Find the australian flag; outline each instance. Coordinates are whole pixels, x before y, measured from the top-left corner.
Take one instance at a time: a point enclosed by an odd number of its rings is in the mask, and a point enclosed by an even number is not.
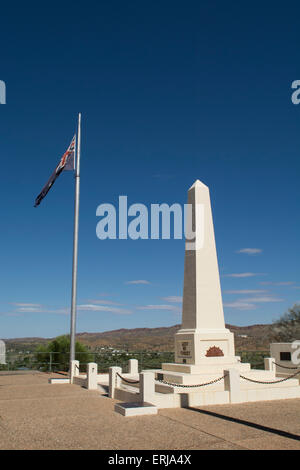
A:
[[[75,134],[67,150],[62,157],[58,165],[52,174],[40,193],[37,197],[35,201],[34,207],[37,207],[48,192],[54,183],[57,178],[63,170],[75,170],[75,154],[76,136]]]

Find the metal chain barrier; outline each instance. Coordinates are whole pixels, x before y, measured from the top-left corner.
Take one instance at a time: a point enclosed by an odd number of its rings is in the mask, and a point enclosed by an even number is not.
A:
[[[299,367],[291,367],[285,366],[278,364],[275,362],[274,363],[275,365],[280,367],[283,368],[287,369],[294,370],[300,369],[300,365]]]
[[[120,379],[129,384],[137,384],[141,382],[139,380],[137,381],[130,380],[126,379],[123,377],[117,372],[116,374]]]
[[[162,379],[155,379],[155,381],[163,384],[175,387],[182,388],[198,388],[206,386],[211,385],[225,379],[225,378],[227,374],[224,374],[224,375],[220,377],[209,382],[198,384],[181,384],[173,383],[166,381]],[[262,384],[274,384],[286,381],[297,376],[300,372],[300,371],[296,372],[296,373],[284,378],[273,381],[261,381],[249,378],[242,375],[240,375],[240,378],[250,382]],[[129,380],[123,377],[118,373],[116,375],[122,380],[126,383],[131,384],[136,384],[140,383],[139,379],[138,381]]]
[[[300,374],[300,371],[299,371],[294,374],[289,376],[282,379],[277,380],[273,381],[260,381],[253,379],[248,378],[244,376],[240,375],[241,378],[247,381],[255,383],[264,384],[274,384],[286,381]]]
[[[190,385],[171,383],[161,379],[156,379],[156,381],[157,381],[164,384],[175,387],[188,388],[193,388],[207,386],[218,382],[222,380],[226,377],[226,374],[223,376],[206,383],[198,384],[194,385]]]

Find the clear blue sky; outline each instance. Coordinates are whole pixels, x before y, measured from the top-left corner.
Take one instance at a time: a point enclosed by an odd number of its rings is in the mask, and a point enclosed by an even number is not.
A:
[[[291,82],[300,78],[299,49],[300,39],[299,2],[202,2],[161,1],[101,2],[20,2],[1,5],[1,54],[0,77],[7,85],[7,104],[0,106],[1,197],[0,337],[53,336],[69,331],[73,220],[73,179],[70,172],[64,172],[38,208],[33,208],[34,200],[66,149],[75,130],[77,112],[82,111],[82,155],[78,290],[78,331],[101,331],[120,328],[165,326],[180,323],[180,299],[183,282],[184,242],[179,240],[100,241],[96,236],[96,207],[103,202],[116,203],[119,195],[127,195],[130,203],[186,203],[186,190],[198,178],[210,187],[226,322],[239,325],[270,322],[300,299],[299,248],[300,231],[299,204],[300,107],[291,103]],[[258,254],[236,253],[243,248],[258,248]],[[142,280],[148,283],[127,283]]]

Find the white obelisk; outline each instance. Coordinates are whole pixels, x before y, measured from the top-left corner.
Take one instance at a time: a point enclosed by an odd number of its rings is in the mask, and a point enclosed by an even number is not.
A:
[[[182,327],[175,336],[175,360],[176,364],[206,365],[210,363],[235,362],[238,360],[234,356],[234,345],[233,334],[225,326],[216,249],[210,199],[209,188],[198,179],[188,191],[188,203],[191,209],[192,229],[194,236],[194,240],[186,240],[183,300]]]
[[[183,300],[182,327],[175,335],[175,363],[163,363],[161,369],[156,371],[156,378],[161,382],[157,387],[157,391],[165,387],[165,396],[170,393],[170,387],[173,387],[174,399],[178,393],[180,397],[174,406],[196,406],[212,404],[237,403],[250,401],[269,400],[300,396],[298,381],[291,379],[288,384],[276,383],[275,370],[251,370],[250,363],[242,363],[239,357],[234,356],[234,340],[233,335],[225,326],[223,310],[211,207],[208,187],[197,180],[188,192],[188,207],[192,209],[191,213],[192,229],[186,231],[186,241]],[[161,398],[158,406],[166,407]],[[273,359],[267,359],[268,368]],[[242,382],[240,379],[240,373],[244,374]],[[191,240],[192,231],[195,239]]]

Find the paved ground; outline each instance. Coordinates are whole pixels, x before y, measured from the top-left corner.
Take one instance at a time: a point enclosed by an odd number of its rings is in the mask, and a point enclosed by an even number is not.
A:
[[[49,374],[0,375],[0,449],[109,449],[113,450],[124,449],[173,449],[300,449],[300,399],[232,405],[222,405],[188,409],[172,409],[160,410],[158,416],[151,416],[126,418],[114,412],[114,401],[93,391],[88,391],[77,386],[65,384],[48,385]]]

